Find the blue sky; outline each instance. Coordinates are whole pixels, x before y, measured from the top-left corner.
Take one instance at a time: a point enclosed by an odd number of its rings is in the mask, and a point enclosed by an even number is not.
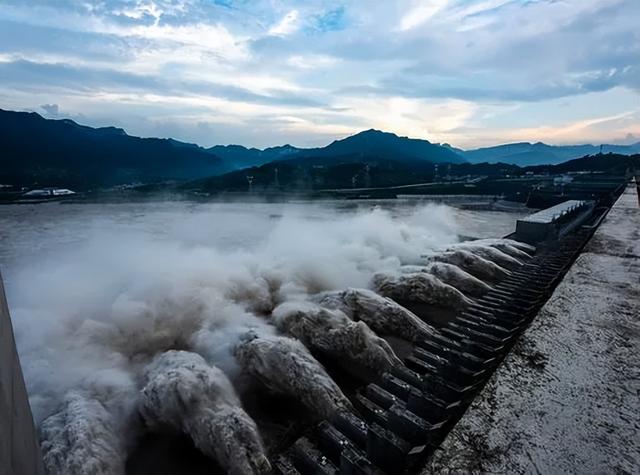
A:
[[[118,125],[135,135],[172,137],[204,145],[235,143],[261,147],[286,143],[312,147],[371,127],[467,148],[514,141],[545,141],[551,143],[628,143],[640,140],[640,0],[335,0],[319,1],[267,0],[0,0],[0,108],[36,111],[48,117],[68,117],[89,125]]]

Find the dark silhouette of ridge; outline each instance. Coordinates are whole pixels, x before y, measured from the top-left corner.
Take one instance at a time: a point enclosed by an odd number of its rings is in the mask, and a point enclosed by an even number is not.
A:
[[[142,138],[130,136],[122,129],[113,127],[95,128],[80,125],[69,119],[57,120],[46,119],[35,113],[0,111],[0,142],[2,161],[0,172],[0,183],[11,184],[72,187],[80,190],[94,187],[136,182],[154,182],[172,180],[187,180],[221,173],[233,168],[218,157],[198,147],[178,146],[175,141],[153,138]]]
[[[401,137],[394,134],[373,129],[369,129],[343,139],[335,141],[323,148],[307,149],[299,152],[300,156],[310,157],[314,156],[319,157],[342,156],[352,154],[360,154],[368,156],[375,156],[379,158],[400,161],[408,160],[413,161],[420,160],[432,163],[463,163],[465,159],[447,147],[432,143],[426,140]]]
[[[370,167],[370,175],[360,177],[365,184],[373,180],[394,182],[407,180],[412,175],[423,178],[432,175],[434,163],[454,165],[487,163],[523,166],[556,164],[588,155],[597,155],[601,147],[592,145],[560,146],[526,142],[507,144],[465,151],[446,144],[436,144],[425,140],[402,137],[392,133],[370,129],[317,148],[298,148],[288,144],[262,149],[245,147],[241,145],[217,145],[208,149],[173,139],[143,138],[128,135],[123,129],[115,127],[96,128],[80,125],[69,119],[56,120],[46,119],[36,113],[0,110],[0,149],[1,153],[0,184],[23,186],[63,186],[78,190],[122,184],[196,180],[277,162],[286,162],[282,171],[292,167],[303,169],[310,167],[337,167],[338,175],[317,180],[344,184],[345,179],[358,181],[356,171],[344,167],[346,163]],[[602,152],[628,155],[640,152],[640,142],[632,145],[602,145]],[[389,175],[388,181],[381,175],[383,170]]]
[[[600,152],[601,146],[588,144],[559,146],[550,145],[540,142],[534,143],[520,142],[470,150],[456,150],[459,154],[471,163],[479,163],[486,162],[495,163],[500,162],[525,166],[557,164],[573,159],[579,158],[589,155],[595,155]],[[611,153],[629,155],[640,153],[640,142],[629,145],[620,145],[602,144],[602,153]]]

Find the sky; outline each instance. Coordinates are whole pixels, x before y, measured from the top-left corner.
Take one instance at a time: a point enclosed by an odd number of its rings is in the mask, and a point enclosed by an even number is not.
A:
[[[640,140],[640,0],[177,0],[0,0],[0,109],[35,111],[48,118],[70,118],[90,126],[121,126],[131,135],[169,137],[206,146],[234,143],[262,147],[289,143],[298,146],[319,146],[365,129],[374,128],[465,148],[520,141],[553,143],[632,143]]]

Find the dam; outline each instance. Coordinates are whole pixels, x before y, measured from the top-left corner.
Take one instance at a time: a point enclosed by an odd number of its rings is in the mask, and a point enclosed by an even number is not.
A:
[[[638,410],[640,351],[638,308],[640,301],[640,203],[635,184],[630,184],[620,197],[530,326],[526,329],[500,367],[431,460],[424,473],[469,473],[481,471],[493,473],[518,473],[536,471],[540,473],[635,473],[640,465]]]
[[[39,475],[44,473],[40,449],[26,390],[21,367],[15,344],[10,316],[2,281],[0,276],[0,473],[13,474]]]
[[[598,394],[610,391],[626,399],[628,390],[633,393],[633,373],[639,367],[635,351],[626,349],[616,362],[628,365],[629,375],[622,381],[595,380],[598,384],[588,389],[589,398],[585,401],[580,390],[591,383],[579,379],[585,372],[571,372],[575,366],[585,370],[600,350],[581,341],[557,341],[563,333],[575,339],[575,333],[558,323],[545,336],[555,342],[544,354],[536,350],[537,329],[553,313],[567,323],[587,309],[592,318],[600,309],[613,318],[626,320],[639,301],[637,239],[640,220],[636,185],[632,182],[620,196],[621,189],[614,193],[614,206],[607,217],[608,208],[585,203],[571,203],[563,209],[581,222],[568,232],[551,233],[559,239],[539,243],[538,251],[523,267],[499,283],[454,319],[439,328],[438,334],[419,342],[402,367],[395,367],[378,382],[364,387],[355,398],[360,413],[321,424],[317,431],[297,441],[276,463],[282,473],[378,473],[379,469],[388,473],[470,473],[528,471],[542,460],[531,461],[531,452],[539,459],[554,456],[539,473],[565,468],[569,472],[606,471],[612,467],[602,465],[610,450],[617,451],[621,464],[631,472],[638,466],[638,450],[622,443],[596,444],[596,434],[588,435],[599,411],[617,411],[613,397],[605,410]],[[578,286],[593,287],[592,279],[603,273],[608,265],[624,269],[624,290],[618,291],[618,282],[598,279],[599,292],[580,292],[580,304],[558,306],[557,302],[566,299],[566,273],[572,281],[579,274]],[[554,350],[568,360],[556,370],[553,381],[563,388],[559,400],[546,395],[549,388],[531,379],[526,370],[554,358]],[[600,269],[585,265],[593,248],[604,252],[614,244],[618,254],[632,261],[600,262]],[[637,433],[637,402],[629,395],[626,404],[625,433]],[[600,300],[610,287],[615,288],[625,309],[618,314]],[[565,226],[573,220],[554,210],[532,220]],[[560,414],[573,404],[582,409],[579,425]],[[638,350],[637,321],[628,322],[629,345]],[[599,465],[590,465],[579,458],[586,445]],[[562,460],[566,453],[566,431],[570,434],[568,450],[574,455],[571,461]],[[576,349],[575,355],[560,351],[566,344]],[[523,410],[529,419],[520,420]],[[534,235],[547,240],[548,234]],[[519,363],[515,369],[512,360],[517,358]],[[531,238],[530,230],[525,228],[526,237]],[[531,430],[540,427],[541,435]]]
[[[633,382],[614,371],[594,380],[586,399],[566,388],[581,385],[571,379],[612,361],[628,363],[630,375],[637,369],[637,324],[631,313],[638,301],[638,214],[636,184],[616,187],[593,203],[573,203],[560,213],[552,213],[544,221],[554,232],[532,235],[525,228],[506,237],[514,242],[533,242],[537,250],[458,312],[443,309],[435,302],[401,302],[435,330],[409,343],[390,342],[401,362],[393,361],[388,370],[376,374],[360,368],[352,371],[330,358],[320,362],[348,399],[347,408],[310,423],[303,410],[268,396],[259,401],[242,401],[249,414],[258,420],[273,471],[284,474],[311,473],[429,473],[498,471],[541,464],[540,459],[563,466],[560,454],[553,452],[561,433],[575,434],[570,446],[577,469],[602,468],[596,434],[589,440],[580,437],[590,416],[596,421],[601,414],[593,411],[595,402],[610,409],[605,420],[631,437],[638,418],[625,391],[634,391]],[[17,420],[18,428],[2,439],[16,441],[14,447],[26,447],[23,451],[2,457],[1,473],[42,473],[40,451],[29,417]],[[159,470],[151,459],[159,447],[156,439],[154,449],[139,448],[128,463],[127,473],[171,473],[169,464]],[[598,334],[609,334],[616,323],[625,328],[629,343],[594,361],[589,360],[598,352]],[[605,450],[618,450],[622,468],[637,466],[638,449],[611,442]],[[581,423],[557,417],[565,405],[583,403]],[[626,421],[610,420],[611,405],[623,398]],[[28,410],[25,391],[10,399],[22,411]],[[594,456],[581,467],[575,461],[586,446]],[[303,424],[290,424],[285,431],[276,419],[300,417]],[[203,461],[191,473],[222,470]],[[609,301],[598,296],[617,295],[624,305],[612,307]],[[616,393],[603,401],[597,397],[607,386]],[[592,289],[596,277],[599,295],[575,289]],[[523,429],[537,423],[540,430],[532,434]],[[180,457],[191,457],[196,450],[185,448]],[[13,417],[3,411],[2,428]],[[516,400],[527,409],[523,421]],[[537,392],[518,386],[527,381]],[[565,359],[552,368],[556,354]],[[534,421],[546,410],[547,421]],[[3,325],[3,342],[11,329]],[[396,289],[385,281],[385,291]],[[289,314],[283,310],[282,321],[286,322]],[[182,439],[163,439],[173,441],[183,445]],[[6,347],[14,348],[11,336]],[[3,383],[6,360],[3,353]],[[508,445],[512,438],[522,443]],[[569,345],[572,352],[559,351]],[[573,327],[582,323],[582,332]],[[557,397],[541,397],[548,393]]]

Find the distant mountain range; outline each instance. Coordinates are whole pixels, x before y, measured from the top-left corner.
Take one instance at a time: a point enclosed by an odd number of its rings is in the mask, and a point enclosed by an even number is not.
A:
[[[329,157],[298,157],[272,162],[190,182],[180,186],[182,190],[205,193],[244,192],[251,190],[255,192],[294,192],[350,190],[362,190],[378,188],[402,187],[407,185],[464,182],[474,183],[474,178],[479,181],[508,178],[517,181],[518,177],[527,178],[527,173],[538,174],[558,174],[586,170],[624,176],[627,169],[640,168],[640,155],[602,154],[586,156],[561,163],[521,167],[515,164],[495,163],[452,163],[438,169],[434,163],[423,160],[392,160],[370,155],[351,154]]]
[[[128,135],[124,130],[112,127],[94,128],[80,125],[70,119],[56,120],[46,119],[35,113],[5,111],[0,109],[0,184],[31,186],[61,186],[82,189],[138,182],[143,183],[195,180],[276,162],[285,162],[279,169],[284,175],[288,169],[314,167],[327,170],[337,166],[344,168],[337,183],[362,180],[362,184],[375,182],[377,173],[384,171],[392,183],[394,170],[400,170],[406,179],[406,170],[413,170],[422,178],[433,174],[432,164],[503,163],[521,166],[558,163],[599,152],[601,147],[592,145],[554,146],[538,143],[516,143],[467,151],[418,139],[413,139],[371,129],[333,142],[325,147],[304,149],[286,145],[267,148],[263,150],[236,145],[219,145],[208,148],[171,139],[141,138]],[[640,152],[640,142],[629,146],[603,145],[603,151],[627,155]],[[358,170],[368,163],[368,175],[358,178],[359,171],[347,169],[355,164],[360,164]],[[241,180],[246,180],[246,174],[240,173]],[[266,173],[275,173],[273,166]],[[297,179],[309,179],[299,174]]]
[[[258,166],[272,161],[295,157],[346,156],[359,153],[363,155],[402,161],[415,159],[426,160],[432,163],[501,163],[517,165],[522,167],[540,165],[558,164],[569,160],[599,153],[629,155],[640,153],[640,142],[629,145],[614,145],[610,144],[596,145],[589,144],[560,146],[550,145],[540,142],[535,143],[521,142],[468,150],[464,150],[445,144],[436,144],[424,140],[401,137],[394,134],[371,129],[334,142],[323,148],[299,148],[288,145],[264,149],[248,148],[239,145],[217,146],[207,149],[215,154],[243,166]]]
[[[249,148],[239,145],[217,145],[206,150],[232,164],[236,168],[243,168],[251,166],[259,165],[292,156],[303,150],[287,144],[287,145],[272,147],[262,150],[255,148]]]
[[[430,182],[436,178],[436,164],[427,160],[417,159],[396,160],[385,158],[380,158],[374,154],[351,154],[320,156],[299,156],[244,169],[187,183],[182,188],[186,190],[214,193],[230,191],[246,191],[250,189],[256,192],[281,191],[299,191],[387,187]],[[488,175],[503,173],[505,169],[518,169],[516,165],[492,164],[470,164],[466,162],[452,163],[442,172],[454,174],[481,173]]]
[[[174,141],[164,139],[131,137],[124,130],[112,127],[96,128],[82,126],[70,120],[48,120],[35,113],[11,112],[0,110],[0,184],[35,186],[60,186],[78,189],[137,182],[145,183],[170,180],[188,180],[222,173],[233,169],[220,158],[196,146],[179,145]]]
[[[465,161],[462,157],[449,148],[438,145],[425,140],[400,137],[394,134],[370,129],[341,140],[337,140],[325,147],[312,149],[300,150],[298,154],[305,157],[324,157],[345,156],[353,154],[359,154],[366,156],[399,161],[427,161],[431,163],[460,163]]]
[[[527,166],[549,164],[558,164],[572,159],[600,153],[601,147],[589,144],[579,145],[558,146],[548,145],[540,142],[534,143],[522,142],[489,147],[466,151],[458,149],[452,149],[467,161],[474,163],[483,163],[481,162],[515,164],[521,166]],[[602,153],[610,153],[628,155],[640,153],[640,142],[630,145],[617,145],[603,144]]]
[[[239,145],[215,146],[207,150],[238,165],[247,166],[261,165],[277,160],[296,158],[322,157],[326,158],[356,155],[367,156],[375,156],[380,159],[386,159],[400,161],[426,161],[432,163],[459,163],[465,161],[461,156],[452,150],[424,140],[401,137],[391,133],[370,129],[334,142],[324,147],[318,148],[299,148],[289,145],[267,148],[263,150],[252,148],[247,148]]]

